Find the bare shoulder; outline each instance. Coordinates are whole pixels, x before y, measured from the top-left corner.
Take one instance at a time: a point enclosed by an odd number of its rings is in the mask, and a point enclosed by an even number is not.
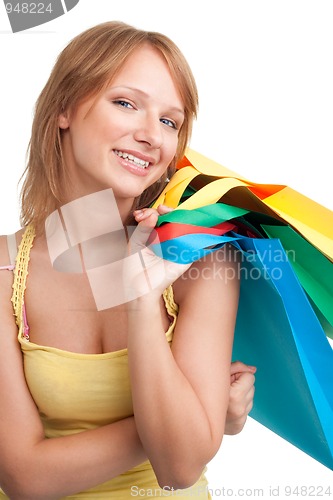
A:
[[[0,235],[0,266],[5,266],[10,265],[10,256],[8,242],[8,236],[6,235]],[[21,229],[15,233],[16,246],[18,246],[21,240],[24,231],[24,227],[23,229]]]
[[[0,266],[5,266],[10,264],[10,260],[8,248],[7,237],[6,235],[0,235]]]
[[[12,279],[12,272],[5,269],[0,269],[0,310],[3,314],[4,301],[10,299]],[[8,237],[4,235],[0,235],[0,267],[4,267],[10,265],[10,259],[7,238]]]
[[[203,258],[194,262],[191,266],[173,285],[175,300],[177,304],[190,301],[194,303],[197,296],[201,301],[203,297],[208,301],[218,293],[220,294],[224,291],[228,292],[229,297],[231,291],[235,291],[230,295],[238,295],[239,287],[240,265],[240,260],[238,251],[231,244],[226,244],[224,247],[209,254]]]

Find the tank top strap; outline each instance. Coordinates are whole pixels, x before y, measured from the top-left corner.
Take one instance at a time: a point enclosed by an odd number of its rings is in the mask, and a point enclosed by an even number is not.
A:
[[[19,329],[19,335],[28,338],[28,329],[25,312],[24,301],[24,294],[26,286],[26,281],[28,273],[28,265],[30,257],[30,251],[32,247],[35,234],[34,228],[32,226],[28,226],[24,232],[17,252],[15,269],[14,270],[13,291],[11,300],[12,301],[16,323]]]
[[[163,293],[163,297],[167,312],[172,318],[176,318],[178,314],[178,310],[179,308],[177,304],[175,303],[173,289],[172,285],[170,285]]]

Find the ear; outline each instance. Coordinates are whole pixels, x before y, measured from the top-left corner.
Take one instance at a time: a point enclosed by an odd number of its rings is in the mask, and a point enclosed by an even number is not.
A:
[[[61,129],[65,129],[69,128],[69,120],[68,113],[67,111],[65,112],[60,114],[58,118],[58,124]]]

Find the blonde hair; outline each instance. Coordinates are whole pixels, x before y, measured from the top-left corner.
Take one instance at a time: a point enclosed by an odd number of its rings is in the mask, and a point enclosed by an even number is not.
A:
[[[21,193],[21,225],[34,224],[36,231],[43,224],[47,216],[51,213],[62,203],[61,186],[68,180],[62,154],[61,143],[61,135],[58,123],[58,116],[66,110],[73,109],[85,98],[99,94],[116,74],[128,56],[141,44],[148,43],[155,47],[164,57],[184,103],[185,119],[180,131],[177,152],[163,179],[146,189],[135,202],[133,208],[148,206],[159,194],[164,187],[164,181],[174,173],[176,164],[183,156],[191,134],[193,121],[197,114],[198,94],[194,78],[186,59],[176,45],[165,35],[155,32],[140,30],[121,22],[114,21],[100,24],[87,30],[75,37],[59,55],[49,78],[36,103],[28,154],[27,166],[24,173],[25,177]]]

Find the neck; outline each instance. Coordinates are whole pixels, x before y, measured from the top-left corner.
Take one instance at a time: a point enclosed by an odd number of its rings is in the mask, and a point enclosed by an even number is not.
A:
[[[46,230],[46,237],[53,267],[58,271],[67,272],[78,272],[99,267],[120,259],[124,254],[127,243],[127,230],[123,229],[134,224],[129,220],[132,212],[133,199],[116,199],[112,189],[105,189],[100,191],[84,195],[77,198],[73,197],[60,206],[48,219],[45,226]]]
[[[111,187],[94,191],[85,191],[71,190],[71,192],[63,197],[63,202],[57,207],[66,213],[70,213],[74,223],[89,224],[89,220],[84,220],[82,219],[88,215],[99,214],[97,215],[109,214],[109,220],[111,217],[111,224],[119,219],[121,220],[123,225],[131,218],[133,210],[134,202],[134,198],[128,198],[116,197]],[[109,222],[105,221],[108,226]]]

